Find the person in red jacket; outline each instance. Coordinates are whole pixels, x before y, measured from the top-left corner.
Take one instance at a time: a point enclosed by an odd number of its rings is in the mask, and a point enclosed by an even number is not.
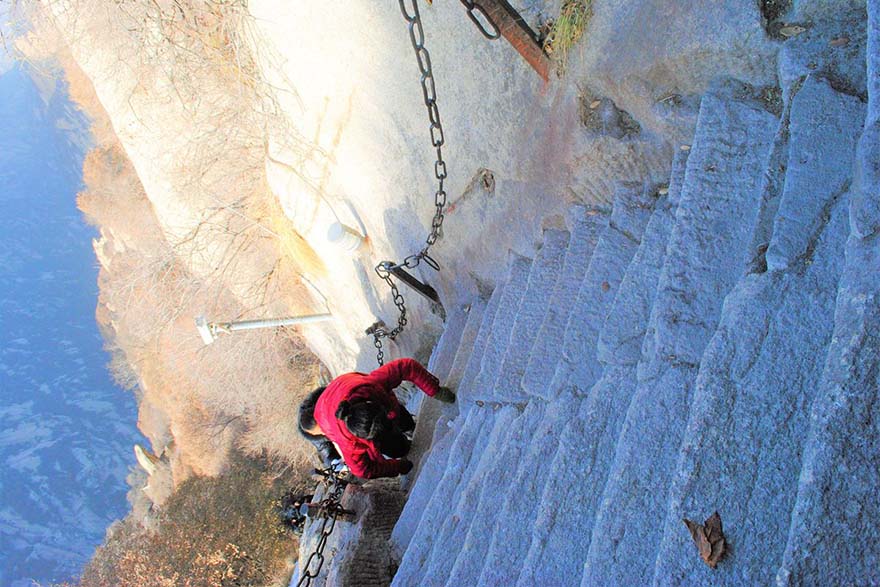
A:
[[[413,463],[403,458],[411,445],[403,433],[415,427],[412,417],[399,402],[393,391],[404,380],[414,383],[427,395],[448,403],[455,402],[455,396],[448,388],[440,386],[439,380],[414,359],[403,358],[392,361],[368,374],[353,372],[336,377],[318,397],[314,410],[314,419],[324,436],[335,444],[352,474],[364,478],[391,477],[410,472]]]

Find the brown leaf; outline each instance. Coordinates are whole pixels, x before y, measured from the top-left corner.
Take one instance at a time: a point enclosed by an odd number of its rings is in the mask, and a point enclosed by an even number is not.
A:
[[[721,559],[724,555],[726,550],[726,542],[722,539],[712,545],[710,555],[708,560],[706,560],[707,564],[712,568],[715,568],[717,564]]]
[[[711,545],[706,534],[704,526],[700,524],[684,518],[684,522],[688,528],[701,556],[705,560],[711,556]]]
[[[699,542],[699,537],[703,532],[703,527],[698,523],[692,521],[688,519],[684,519],[683,521],[687,527],[690,532],[693,539],[697,545]]]
[[[721,518],[717,511],[704,522],[704,526],[708,538],[712,543],[724,539]]]
[[[723,532],[721,517],[717,511],[704,522],[704,526],[707,537],[711,547],[708,557],[703,557],[706,563],[713,569],[724,555],[726,551],[726,541]]]
[[[699,539],[697,543],[700,556],[708,564],[714,568],[714,566],[710,561],[712,553],[712,548],[704,529],[699,534]]]
[[[683,520],[689,531],[697,547],[702,560],[709,566],[714,569],[725,553],[726,549],[726,542],[723,534],[721,518],[717,511],[711,516],[702,525],[687,519]]]

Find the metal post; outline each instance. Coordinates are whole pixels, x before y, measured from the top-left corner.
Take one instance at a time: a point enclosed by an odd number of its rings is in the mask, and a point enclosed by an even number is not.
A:
[[[321,314],[272,319],[254,320],[221,323],[209,322],[202,316],[196,317],[196,326],[205,344],[211,344],[222,333],[230,333],[236,331],[264,328],[270,328],[325,321],[332,319],[332,314],[325,313]]]
[[[551,63],[534,33],[511,4],[505,0],[479,0],[479,3],[487,16],[494,22],[500,33],[544,80],[548,82]]]

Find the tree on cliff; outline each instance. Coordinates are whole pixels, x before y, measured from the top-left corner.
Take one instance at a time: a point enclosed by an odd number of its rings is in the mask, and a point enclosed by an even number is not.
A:
[[[296,538],[280,525],[275,501],[293,480],[288,476],[280,478],[271,475],[264,462],[235,457],[232,466],[219,477],[194,477],[181,484],[159,513],[155,521],[147,526],[132,518],[116,523],[108,532],[107,539],[84,570],[79,584],[83,587],[222,587],[275,584],[284,579],[292,563],[291,558],[296,551]]]

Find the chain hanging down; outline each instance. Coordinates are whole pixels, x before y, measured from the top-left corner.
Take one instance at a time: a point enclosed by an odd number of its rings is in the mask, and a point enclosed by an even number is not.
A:
[[[436,153],[434,172],[438,185],[434,198],[435,210],[431,225],[431,230],[421,251],[407,257],[399,264],[384,260],[375,267],[375,272],[391,289],[393,300],[399,311],[397,326],[390,330],[379,322],[366,331],[373,336],[379,365],[384,365],[383,338],[393,339],[403,331],[407,323],[407,311],[404,298],[391,278],[391,271],[396,268],[414,269],[423,262],[434,270],[439,270],[439,265],[429,254],[430,249],[442,235],[442,227],[447,199],[444,183],[447,176],[447,168],[442,152],[445,139],[437,101],[436,87],[429,53],[425,47],[425,38],[417,0],[399,0],[399,6],[408,26],[409,35],[421,76],[420,80],[424,101],[428,114],[431,144]]]
[[[325,561],[324,551],[329,537],[334,530],[338,517],[345,512],[341,504],[342,494],[347,484],[342,474],[332,467],[317,472],[325,478],[323,482],[330,485],[329,494],[320,504],[322,519],[319,539],[315,550],[311,554],[302,569],[302,575],[297,583],[297,587],[309,587],[314,579],[319,575]]]

